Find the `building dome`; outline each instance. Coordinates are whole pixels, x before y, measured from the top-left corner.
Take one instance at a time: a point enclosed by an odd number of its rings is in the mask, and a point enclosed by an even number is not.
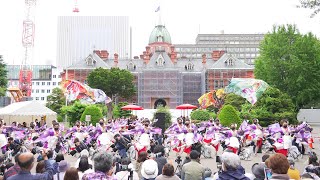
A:
[[[150,37],[149,38],[149,44],[155,43],[158,42],[163,42],[171,44],[171,38],[170,34],[167,29],[166,29],[164,25],[157,25],[153,30],[151,33]]]

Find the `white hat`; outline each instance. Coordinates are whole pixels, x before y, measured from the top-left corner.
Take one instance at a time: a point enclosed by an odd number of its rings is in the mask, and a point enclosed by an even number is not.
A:
[[[147,178],[145,179],[156,178],[158,175],[158,166],[157,162],[151,159],[147,159],[149,160],[144,161],[141,168],[141,173],[142,177]]]

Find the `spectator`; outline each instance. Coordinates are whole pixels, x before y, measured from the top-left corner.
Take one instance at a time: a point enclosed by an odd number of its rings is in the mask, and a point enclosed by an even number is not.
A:
[[[78,152],[78,153],[82,153],[80,152],[86,149],[88,149],[87,145],[82,142],[77,138],[75,138],[74,141],[75,146],[76,150],[71,151],[70,153],[72,156]]]
[[[158,166],[156,162],[152,159],[149,159],[144,161],[141,167],[141,172],[142,178],[140,179],[145,180],[155,180],[156,176],[157,178],[158,172]]]
[[[174,168],[173,165],[172,165],[168,163],[164,165],[162,170],[162,174],[155,178],[157,179],[154,180],[180,180],[180,178],[176,175],[175,174]]]
[[[300,174],[299,169],[298,171],[295,167],[295,163],[293,159],[292,158],[288,158],[288,160],[290,167],[288,170],[288,174],[290,178],[290,179],[299,180],[300,180]]]
[[[40,173],[41,174],[45,172],[45,164],[43,160],[41,161],[39,161],[36,166],[36,173]]]
[[[58,163],[63,160],[65,160],[64,157],[64,155],[60,153],[56,155],[55,161]]]
[[[158,175],[160,175],[162,171],[164,166],[167,162],[167,159],[164,157],[165,153],[165,147],[161,145],[156,145],[154,149],[154,154],[156,154],[155,161],[157,162],[158,166]]]
[[[42,152],[42,156],[44,159],[45,166],[46,172],[45,172],[41,174],[31,174],[30,172],[33,167],[34,163],[34,157],[32,153],[23,153],[19,155],[18,159],[18,163],[21,169],[21,171],[17,174],[8,178],[8,180],[35,180],[37,179],[50,180],[53,178],[54,170],[53,166],[48,162],[48,158],[46,154],[47,153],[45,149]]]
[[[82,178],[84,174],[92,173],[94,172],[92,168],[92,166],[93,165],[89,164],[89,160],[87,156],[81,156],[79,163],[78,171],[79,177],[79,179],[83,179]]]
[[[222,165],[222,171],[218,176],[218,180],[227,180],[231,179],[238,180],[249,180],[249,178],[244,175],[245,173],[244,169],[243,168],[240,163],[240,157],[237,155],[233,153],[229,152],[224,152],[226,153],[223,153],[221,157],[220,157]]]
[[[315,152],[311,152],[313,153],[309,154],[308,163],[309,165],[307,166],[319,166],[318,160],[317,156]]]
[[[18,158],[20,154],[17,154],[15,157],[15,165],[7,170],[4,174],[4,180],[6,180],[10,177],[15,175],[19,173],[20,171],[21,170],[19,165],[18,164]]]
[[[94,169],[95,171],[96,172],[83,175],[83,176],[82,180],[95,180],[108,179],[112,179],[113,169],[113,157],[111,154],[104,152],[98,152],[98,153],[94,155]]]
[[[205,179],[204,172],[205,174],[205,169],[200,163],[200,152],[199,154],[196,150],[192,150],[190,153],[190,157],[191,161],[183,165],[181,175],[181,179],[184,180],[203,180]]]
[[[256,163],[252,166],[251,171],[252,169],[252,173],[254,176],[254,180],[264,180],[265,178],[265,174],[264,170],[266,166],[265,165],[264,163]]]
[[[80,156],[77,160],[74,167],[77,168],[79,167],[79,163],[82,156],[83,157],[84,156],[89,157],[89,151],[88,150],[84,150],[80,152]],[[92,166],[92,169],[94,169],[93,166],[94,168],[93,163],[91,159],[88,159],[88,163]]]
[[[128,178],[130,175],[130,171],[132,171],[130,167],[130,162],[129,158],[123,158],[121,161],[121,166],[120,171],[116,173],[116,176],[119,180],[124,179],[130,179]],[[137,172],[133,171],[132,178],[134,180],[139,180],[139,177]]]
[[[115,147],[121,157],[122,158],[123,158],[127,157],[127,153],[126,152],[128,148],[128,143],[123,136],[122,138],[120,134],[116,134],[114,137],[115,141],[116,141],[115,143]]]
[[[139,179],[143,178],[142,177],[141,172],[141,168],[144,161],[148,159],[148,153],[146,152],[141,152],[138,156],[138,160],[136,162],[134,170],[138,173]]]
[[[271,180],[281,179],[282,180],[289,180],[290,178],[287,173],[290,166],[288,161],[286,157],[283,154],[277,153],[271,156],[270,156],[266,162],[266,166],[271,169],[272,173]]]
[[[55,174],[53,179],[56,180],[60,180],[64,179],[66,171],[68,170],[69,166],[68,162],[65,160],[63,160],[59,162],[58,165],[58,172]]]
[[[68,169],[67,169],[65,173],[64,180],[79,180],[78,170],[76,168],[72,167]]]

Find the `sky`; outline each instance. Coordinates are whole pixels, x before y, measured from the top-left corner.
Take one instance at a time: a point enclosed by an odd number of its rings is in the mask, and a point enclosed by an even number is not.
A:
[[[299,9],[295,6],[299,4],[299,0],[78,0],[79,13],[72,13],[75,0],[37,0],[37,4],[33,15],[35,23],[35,44],[31,54],[32,61],[27,64],[55,64],[56,52],[57,30],[57,17],[70,15],[77,16],[129,16],[130,25],[133,31],[133,56],[142,54],[148,43],[149,36],[154,27],[158,22],[158,13],[154,12],[160,4],[161,19],[170,33],[173,44],[194,44],[197,34],[208,34],[219,33],[223,30],[226,33],[266,33],[271,30],[273,25],[290,24],[296,24],[301,33],[311,32],[320,37],[320,14],[314,18],[309,18],[312,11],[307,9]],[[7,64],[21,64],[24,56],[24,49],[21,44],[22,34],[22,23],[25,16],[24,0],[0,0],[0,54],[4,56],[4,59]]]

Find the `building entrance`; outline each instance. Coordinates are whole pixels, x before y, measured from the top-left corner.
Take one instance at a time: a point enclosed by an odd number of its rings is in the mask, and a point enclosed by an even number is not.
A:
[[[158,106],[162,106],[165,107],[167,104],[165,100],[163,99],[157,99],[154,104],[154,108],[155,110]]]

